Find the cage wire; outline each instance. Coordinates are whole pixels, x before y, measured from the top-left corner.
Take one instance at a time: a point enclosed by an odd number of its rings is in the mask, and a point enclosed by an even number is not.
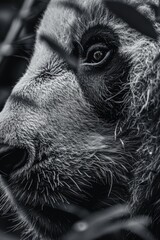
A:
[[[153,240],[154,238],[151,233],[146,229],[150,222],[149,218],[143,216],[132,218],[130,216],[131,209],[127,206],[117,206],[110,209],[90,214],[83,209],[80,209],[75,206],[70,206],[68,209],[69,212],[76,215],[80,220],[74,225],[69,233],[62,240],[91,240],[96,239],[105,235],[116,235],[123,230],[131,232],[146,240]],[[28,33],[26,27],[37,20],[48,4],[48,1],[40,2],[36,0],[24,0],[18,11],[14,13],[9,25],[8,30],[0,44],[0,76],[2,84],[1,83],[0,98],[0,108],[2,108],[11,90],[11,86],[16,80],[10,82],[5,85],[5,74],[6,76],[11,63],[10,57],[16,55],[17,49],[16,44],[20,43],[26,44],[26,48],[27,50],[28,44],[33,47],[34,43],[35,29],[32,28]],[[104,7],[107,7],[130,25],[138,31],[156,40],[158,36],[153,26],[148,20],[127,5],[120,4],[120,2],[104,1]],[[69,57],[63,48],[56,43],[53,39],[46,36],[41,36],[41,40],[45,41],[53,51],[57,51],[59,54],[69,65],[75,71],[78,65],[78,61]],[[4,234],[4,230],[6,230],[5,224],[12,224],[2,218],[0,228],[0,239],[7,240],[14,240],[19,239],[18,234],[11,234],[13,235]],[[72,1],[63,1],[62,5],[65,7],[74,8],[74,10],[80,14],[84,14],[82,9]],[[132,12],[131,16],[136,15],[137,22],[133,23],[131,18],[127,18],[124,12],[124,8],[128,11]],[[19,74],[15,74],[15,78],[19,77],[27,66],[28,61],[25,59],[19,61],[25,60]],[[154,10],[157,11],[157,21],[159,21],[159,12],[154,6]],[[66,212],[66,209],[62,205],[61,210]],[[139,20],[144,23],[139,27]],[[160,57],[158,55],[155,61],[158,61]],[[19,62],[16,62],[18,70]],[[30,42],[30,38],[32,38],[33,42]],[[27,57],[23,53],[23,58]],[[8,86],[8,89],[5,87]]]

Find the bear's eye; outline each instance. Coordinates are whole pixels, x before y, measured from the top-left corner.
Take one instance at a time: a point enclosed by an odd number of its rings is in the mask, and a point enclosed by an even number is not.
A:
[[[82,63],[84,65],[91,65],[95,66],[96,65],[100,65],[106,62],[110,58],[112,51],[113,50],[109,49],[105,43],[97,43],[99,44],[95,44],[91,46],[87,49],[86,56]]]

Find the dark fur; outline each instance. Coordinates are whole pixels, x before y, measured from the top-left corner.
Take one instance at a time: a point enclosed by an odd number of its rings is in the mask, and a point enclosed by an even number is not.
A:
[[[129,202],[131,196],[133,209],[138,209],[141,203],[145,203],[147,198],[151,199],[152,193],[156,187],[151,185],[158,180],[159,132],[158,128],[159,120],[159,64],[152,68],[152,62],[158,51],[159,45],[131,29],[124,23],[116,18],[104,8],[100,1],[83,0],[79,3],[87,10],[89,14],[78,16],[71,10],[62,8],[53,0],[46,11],[37,32],[37,37],[34,54],[27,71],[14,88],[3,110],[0,114],[0,142],[14,146],[27,149],[29,157],[23,167],[6,178],[1,177],[1,187],[4,191],[3,208],[11,207],[17,213],[20,220],[26,227],[23,238],[34,239],[56,239],[67,231],[75,220],[71,215],[62,213],[56,209],[57,205],[66,204],[74,204],[93,211],[119,203]],[[86,38],[98,33],[106,35],[108,43],[115,51],[109,62],[102,68],[83,68],[76,74],[68,68],[64,61],[57,54],[52,52],[39,38],[40,34],[45,34],[55,38],[68,52],[75,54],[74,42],[82,45]],[[140,2],[139,10],[154,19],[148,6],[144,4],[145,0]],[[133,187],[133,173],[136,179]],[[157,204],[160,199],[157,195]]]

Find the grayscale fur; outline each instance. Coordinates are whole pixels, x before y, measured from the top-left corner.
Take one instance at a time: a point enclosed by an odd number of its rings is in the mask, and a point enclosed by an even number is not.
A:
[[[33,56],[26,72],[15,86],[0,115],[0,143],[5,143],[14,146],[28,149],[29,158],[23,168],[12,174],[8,183],[2,178],[0,183],[3,194],[1,208],[6,212],[10,207],[17,216],[18,220],[17,229],[22,224],[25,229],[22,239],[37,239],[50,240],[56,238],[52,231],[57,231],[58,225],[54,226],[43,219],[31,218],[25,210],[28,205],[33,207],[46,205],[54,208],[58,205],[74,203],[79,206],[82,201],[88,202],[92,199],[89,189],[94,187],[95,182],[106,187],[106,193],[105,198],[97,200],[94,211],[118,203],[131,202],[134,210],[139,205],[145,194],[150,194],[151,190],[142,193],[141,187],[139,182],[147,179],[146,169],[153,165],[149,156],[149,164],[144,159],[153,153],[152,144],[152,133],[147,131],[147,124],[146,113],[152,106],[159,107],[159,99],[153,96],[158,95],[159,79],[159,63],[153,67],[152,63],[159,50],[159,44],[132,29],[105,9],[100,0],[79,0],[79,4],[90,13],[86,16],[78,16],[71,10],[62,8],[57,5],[55,0],[51,0],[38,28],[36,41]],[[56,53],[51,51],[45,44],[40,41],[40,35],[45,34],[56,39],[67,51],[71,52],[70,38],[73,22],[76,27],[76,40],[80,41],[81,37],[88,29],[97,25],[104,25],[112,29],[119,36],[119,54],[129,61],[130,68],[124,88],[129,88],[128,92],[123,100],[122,118],[113,123],[101,118],[95,112],[92,103],[86,99],[76,74],[67,68],[63,60]],[[155,21],[153,13],[145,1],[138,1],[138,9]],[[13,100],[15,96],[28,99],[28,103],[22,104]],[[51,237],[40,231],[39,225],[43,225],[51,233]],[[121,195],[121,187],[129,193],[125,196]],[[115,188],[116,184],[120,184],[120,189]],[[135,1],[126,1],[134,5]],[[113,76],[113,82],[118,76]],[[62,231],[66,227],[60,226]],[[36,165],[31,167],[36,160]],[[98,91],[95,84],[95,92]],[[152,183],[152,175],[150,180]]]

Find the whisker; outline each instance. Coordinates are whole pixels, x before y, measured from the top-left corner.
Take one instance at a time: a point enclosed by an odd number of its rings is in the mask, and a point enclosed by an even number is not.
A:
[[[14,43],[18,43],[18,44],[22,42],[25,42],[26,41],[34,38],[35,34],[30,34],[32,35],[22,37],[22,38],[17,39]]]
[[[12,154],[14,152],[12,151],[8,153],[1,157],[0,156],[0,160],[1,160],[6,157]]]
[[[28,64],[30,60],[29,57],[22,56],[15,54],[13,54],[12,57],[14,57],[25,60],[25,62],[26,60]]]
[[[7,176],[7,174],[1,170],[0,171],[0,176],[2,173],[3,176]]]

